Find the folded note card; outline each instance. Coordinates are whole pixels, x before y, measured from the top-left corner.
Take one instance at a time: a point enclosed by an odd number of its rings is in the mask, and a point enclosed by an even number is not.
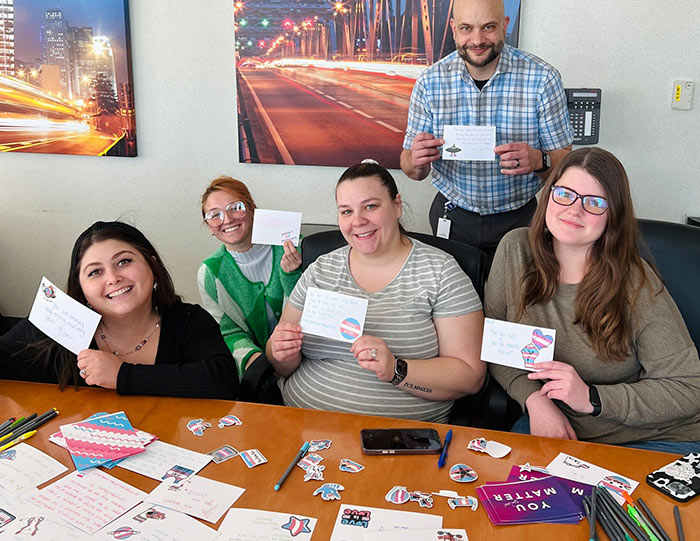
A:
[[[61,426],[61,431],[77,470],[83,470],[145,451],[145,447],[142,440],[132,426],[124,412],[119,412],[99,417],[90,418],[77,423]]]

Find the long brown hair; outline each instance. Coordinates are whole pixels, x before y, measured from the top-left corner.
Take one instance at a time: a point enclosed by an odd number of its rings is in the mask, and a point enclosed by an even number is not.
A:
[[[582,169],[595,178],[605,190],[608,205],[606,229],[589,250],[585,275],[579,286],[575,303],[575,324],[579,324],[589,338],[596,353],[601,359],[623,361],[631,353],[632,335],[631,322],[632,308],[640,291],[648,282],[638,248],[639,234],[625,168],[614,155],[600,148],[590,147],[576,150],[568,154],[552,171],[543,189],[542,197],[530,226],[530,243],[533,256],[533,264],[523,277],[518,319],[527,311],[527,307],[549,301],[557,290],[560,267],[553,249],[552,233],[547,229],[545,219],[547,207],[551,202],[551,189],[567,169],[574,167]]]

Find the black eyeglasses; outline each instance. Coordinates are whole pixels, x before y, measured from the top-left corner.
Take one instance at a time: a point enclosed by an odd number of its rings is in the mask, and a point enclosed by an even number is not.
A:
[[[246,207],[243,201],[234,201],[226,206],[224,209],[217,208],[209,210],[204,216],[204,220],[211,226],[218,226],[224,223],[225,218],[224,214],[226,213],[232,219],[245,217],[246,211]]]
[[[569,188],[564,186],[551,186],[552,200],[559,205],[570,206],[574,204],[578,198],[582,200],[582,208],[587,212],[594,215],[603,215],[608,209],[608,203],[606,198],[592,195],[581,195]]]

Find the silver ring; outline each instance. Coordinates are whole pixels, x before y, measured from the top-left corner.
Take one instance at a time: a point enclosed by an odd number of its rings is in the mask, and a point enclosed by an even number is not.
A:
[[[86,369],[80,369],[79,373],[81,377],[86,377],[88,375]]]
[[[514,168],[519,168],[520,166],[520,160],[516,158],[516,167]]]
[[[375,348],[371,348],[371,356],[373,360],[376,360],[377,356],[377,349]]]

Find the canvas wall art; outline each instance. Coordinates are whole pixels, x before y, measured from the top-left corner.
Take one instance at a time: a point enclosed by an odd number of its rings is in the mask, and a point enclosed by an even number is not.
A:
[[[128,0],[3,0],[0,4],[0,151],[8,152],[55,153],[100,156],[136,156],[136,129],[129,40]]]
[[[410,96],[415,80],[425,68],[456,49],[449,23],[453,0],[349,0],[332,2],[321,0],[233,0],[237,75],[239,162],[249,163],[347,166],[372,157],[387,168],[398,168]],[[505,0],[506,15],[510,17],[506,42],[517,46],[520,15],[520,0]]]

